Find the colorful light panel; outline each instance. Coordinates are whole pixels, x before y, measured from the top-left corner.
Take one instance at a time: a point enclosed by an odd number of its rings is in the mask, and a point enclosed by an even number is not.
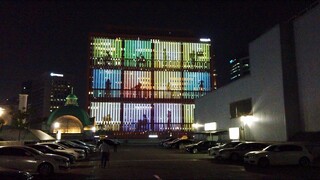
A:
[[[157,68],[161,68],[165,67],[172,68],[180,68],[181,66],[181,43],[177,42],[172,42],[158,41],[154,41],[154,59],[155,65],[153,65]]]

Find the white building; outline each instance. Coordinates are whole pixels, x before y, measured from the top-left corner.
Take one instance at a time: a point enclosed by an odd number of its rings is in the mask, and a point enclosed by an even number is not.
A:
[[[240,139],[248,140],[269,141],[286,141],[295,134],[299,132],[313,132],[320,131],[320,35],[320,7],[317,2],[317,5],[298,17],[290,21],[274,27],[249,44],[250,75],[238,80],[207,95],[195,101],[195,122],[202,124],[215,122],[217,127],[217,131],[228,130],[232,127],[236,127],[239,129]],[[242,117],[246,116],[245,121],[241,121]]]

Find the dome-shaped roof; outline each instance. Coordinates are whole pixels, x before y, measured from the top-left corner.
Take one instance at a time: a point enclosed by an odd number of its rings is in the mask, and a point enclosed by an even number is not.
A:
[[[78,99],[76,95],[72,94],[70,94],[65,98],[68,99],[76,99],[77,100]]]
[[[83,125],[84,126],[91,125],[94,123],[92,122],[91,122],[90,118],[87,112],[80,108],[80,107],[72,105],[66,105],[68,106],[64,106],[56,110],[52,113],[51,114],[48,119],[47,124],[50,126],[53,122],[55,120],[60,117],[65,115],[69,115],[77,117],[81,122]]]

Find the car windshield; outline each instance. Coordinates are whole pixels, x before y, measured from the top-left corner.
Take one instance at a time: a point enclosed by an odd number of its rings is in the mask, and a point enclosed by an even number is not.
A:
[[[267,146],[267,147],[262,150],[264,151],[269,151],[269,152],[273,151],[278,147],[275,145],[271,145]]]
[[[248,145],[244,143],[242,143],[237,145],[233,148],[238,149],[242,149],[246,147]]]
[[[88,145],[86,143],[78,140],[73,140],[72,142],[77,144],[86,145]]]
[[[42,155],[44,154],[40,151],[33,148],[26,147],[23,149],[25,149],[35,155]]]

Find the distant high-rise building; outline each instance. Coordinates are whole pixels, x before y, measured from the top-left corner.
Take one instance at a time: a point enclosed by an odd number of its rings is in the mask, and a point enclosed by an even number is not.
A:
[[[149,36],[144,31],[144,36],[133,35],[91,34],[89,41],[89,64],[88,69],[89,73],[88,82],[89,87],[88,98],[88,104],[90,116],[95,118],[95,124],[97,128],[120,134],[140,134],[146,132],[151,132],[155,133],[164,132],[192,132],[192,124],[195,123],[194,114],[194,99],[201,97],[216,88],[215,72],[213,67],[211,45],[210,39],[203,39],[173,36],[170,31],[166,36],[156,36],[156,32]]]
[[[250,70],[249,57],[242,57],[244,58],[239,58],[233,59],[229,61],[230,69],[230,81],[232,81],[240,78],[246,75],[250,74]]]
[[[32,80],[31,90],[29,90],[29,99],[31,108],[35,111],[33,115],[33,119],[46,118],[56,109],[65,105],[65,98],[70,94],[73,83],[73,77],[70,75],[55,73],[45,72],[47,73],[42,74],[39,78]]]

